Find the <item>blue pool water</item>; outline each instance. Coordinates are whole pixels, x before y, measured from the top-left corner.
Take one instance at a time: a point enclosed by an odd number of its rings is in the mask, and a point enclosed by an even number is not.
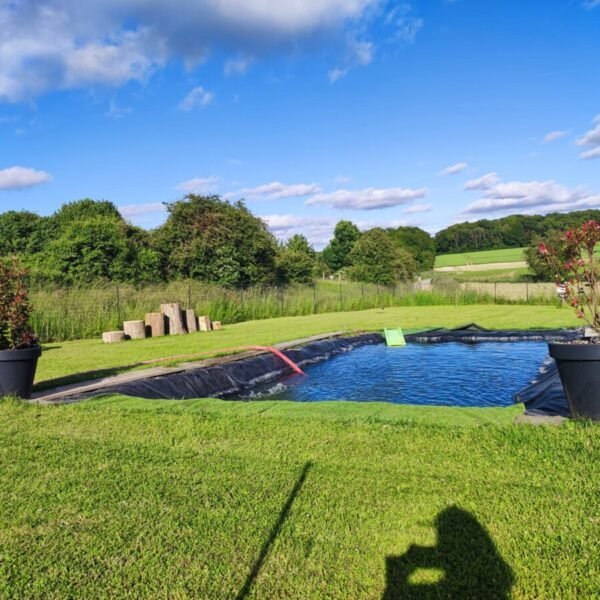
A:
[[[245,399],[278,399],[308,402],[330,400],[383,401],[406,404],[479,407],[506,406],[512,404],[512,395],[529,384],[536,374],[548,351],[547,344],[538,342],[488,342],[476,344],[449,343],[431,344],[410,344],[405,347],[389,348],[382,344],[364,346],[306,367],[307,378],[296,375],[262,385],[245,394]]]

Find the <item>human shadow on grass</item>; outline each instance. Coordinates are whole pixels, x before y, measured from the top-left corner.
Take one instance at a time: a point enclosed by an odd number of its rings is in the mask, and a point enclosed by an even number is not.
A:
[[[248,596],[254,583],[258,576],[274,542],[278,536],[282,527],[285,522],[296,497],[300,491],[313,464],[312,462],[307,462],[304,466],[302,471],[289,495],[287,500],[280,513],[267,539],[264,543],[258,556],[246,580],[244,585],[237,596],[237,600],[242,600]]]
[[[381,600],[444,598],[455,599],[473,599],[500,600],[509,598],[514,578],[511,568],[502,558],[488,533],[472,514],[455,506],[451,506],[439,513],[435,521],[438,537],[436,546],[425,546],[411,545],[406,553],[400,556],[387,556],[386,561],[386,587]],[[435,583],[411,583],[410,578],[419,569],[432,569],[442,572],[441,578]]]

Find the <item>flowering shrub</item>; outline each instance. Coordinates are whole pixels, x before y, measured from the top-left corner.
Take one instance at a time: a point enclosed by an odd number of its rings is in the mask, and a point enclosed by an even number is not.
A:
[[[575,310],[578,317],[583,320],[597,332],[600,333],[599,295],[600,271],[599,259],[595,254],[596,247],[600,242],[600,223],[592,220],[576,228],[569,230],[554,244],[540,244],[538,251],[557,277],[557,284],[564,286],[566,300]],[[567,273],[566,280],[563,273]]]
[[[0,260],[0,350],[22,349],[37,345],[37,339],[29,324],[29,319],[31,310],[25,283],[27,272],[20,267],[16,260],[6,261]]]

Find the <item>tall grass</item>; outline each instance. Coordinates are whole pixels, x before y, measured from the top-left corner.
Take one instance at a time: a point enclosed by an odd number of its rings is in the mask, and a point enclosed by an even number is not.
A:
[[[111,285],[88,288],[81,288],[34,290],[31,295],[34,308],[33,326],[43,342],[95,337],[108,330],[120,329],[124,320],[143,319],[147,312],[157,311],[161,303],[178,302],[184,308],[193,307],[199,315],[206,315],[225,324],[284,316],[291,316],[395,306],[462,305],[498,303],[519,304],[527,303],[524,297],[503,298],[486,291],[464,288],[454,280],[444,280],[428,291],[420,290],[411,284],[400,284],[390,287],[348,282],[320,281],[311,286],[293,286],[285,288],[251,288],[243,290],[233,290],[196,282],[182,281],[164,285],[139,288],[123,285]],[[551,296],[530,296],[529,304],[552,304],[557,301]]]

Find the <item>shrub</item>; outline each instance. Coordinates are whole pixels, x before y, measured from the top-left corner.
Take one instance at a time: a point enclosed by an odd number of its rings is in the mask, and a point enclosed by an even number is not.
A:
[[[578,318],[583,320],[596,331],[600,333],[600,316],[599,307],[600,267],[599,260],[595,253],[597,247],[600,242],[600,222],[591,220],[579,227],[568,230],[555,244],[540,244],[538,251],[557,277],[557,283],[564,286],[566,299],[575,310]]]
[[[18,262],[14,259],[7,261],[0,261],[0,350],[25,349],[37,344],[37,340],[29,324],[31,307],[29,302],[26,281],[27,272],[21,268]]]

